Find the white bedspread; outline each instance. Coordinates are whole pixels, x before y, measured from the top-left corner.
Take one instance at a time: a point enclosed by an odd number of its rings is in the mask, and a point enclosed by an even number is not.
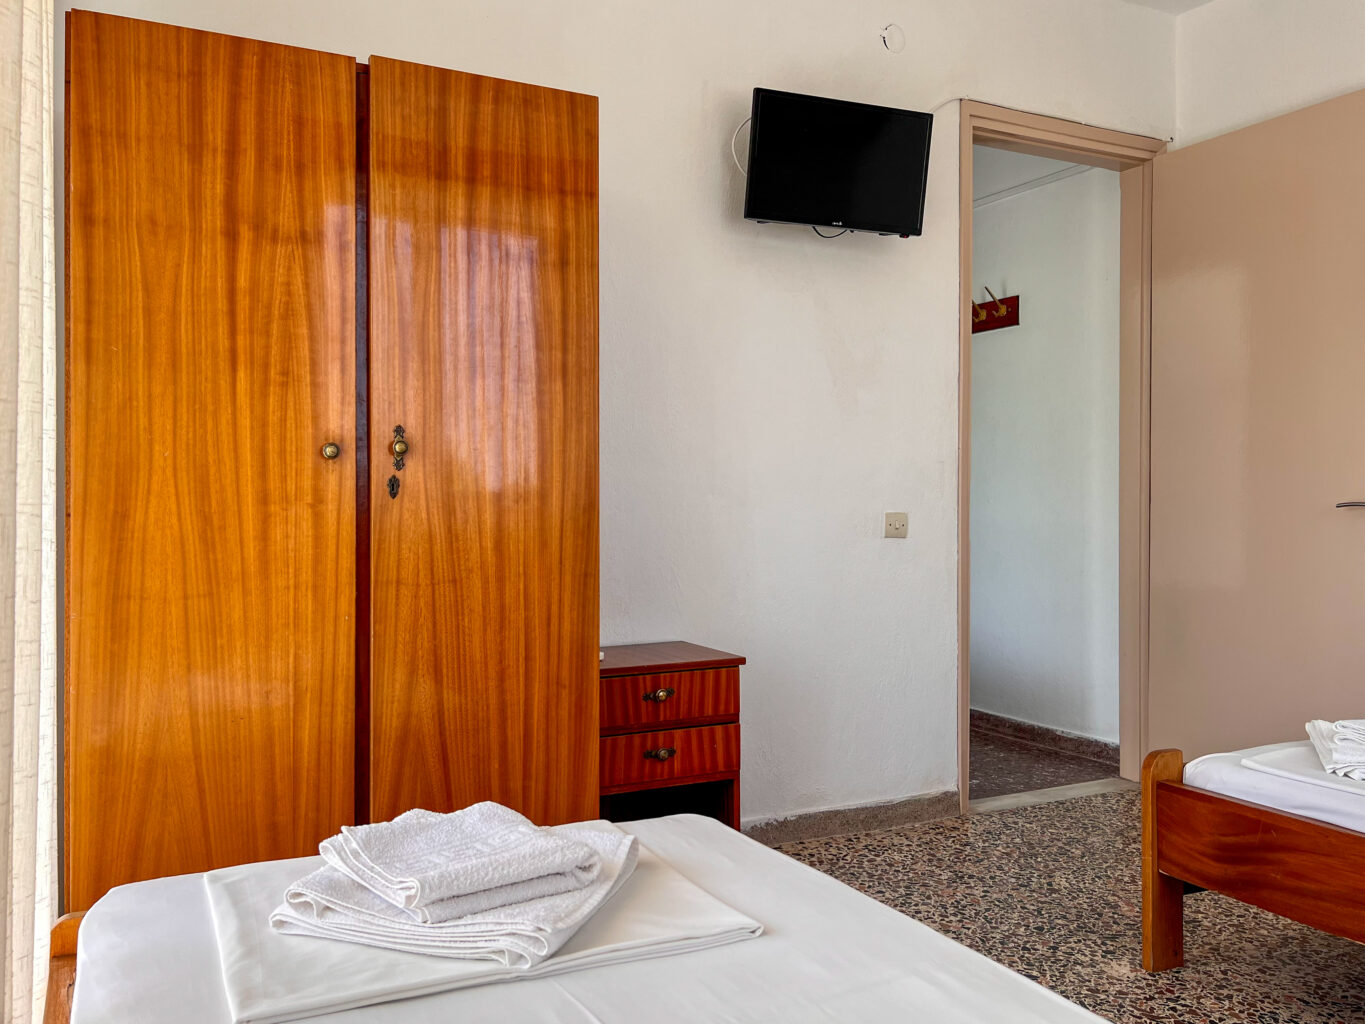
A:
[[[843,1024],[876,1020],[960,1024],[1095,1024],[1097,1017],[919,923],[709,819],[685,815],[623,825],[668,864],[722,902],[764,925],[764,935],[722,948],[433,995],[326,1015],[325,1024],[444,1024],[488,1021],[502,1024],[706,1024],[750,1022]],[[89,912],[80,930],[73,1024],[229,1024],[230,1019],[202,875],[191,875],[134,884],[113,890]]]
[[[267,923],[282,888],[321,863],[321,858],[269,862],[213,872],[207,876],[209,901],[216,924],[228,1003],[236,1024],[276,1024],[399,999],[493,983],[515,981],[725,945],[759,935],[761,926],[708,894],[669,867],[644,846],[638,846],[638,864],[617,893],[580,928],[556,954],[530,968],[514,968],[489,960],[451,959],[276,932]]]
[[[1324,771],[1309,741],[1304,740],[1207,755],[1189,762],[1184,768],[1184,780],[1188,785],[1365,833],[1365,783],[1338,778]]]

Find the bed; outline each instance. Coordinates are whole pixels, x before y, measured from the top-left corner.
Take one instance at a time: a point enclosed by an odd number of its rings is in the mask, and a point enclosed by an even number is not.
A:
[[[764,925],[764,935],[732,946],[427,996],[311,1018],[331,1024],[433,1024],[452,1020],[616,1024],[740,1021],[827,1022],[883,1019],[975,1024],[1000,1021],[1094,1024],[1098,1017],[921,924],[832,879],[705,817],[682,815],[622,825],[651,850],[700,887]],[[71,1024],[183,1024],[230,1024],[202,875],[183,875],[115,888],[80,923]]]
[[[1202,757],[1186,764],[1180,751],[1166,748],[1147,755],[1142,772],[1143,967],[1148,971],[1164,971],[1184,964],[1183,897],[1189,891],[1212,890],[1322,930],[1365,942],[1365,786],[1323,773],[1309,742],[1277,744]]]

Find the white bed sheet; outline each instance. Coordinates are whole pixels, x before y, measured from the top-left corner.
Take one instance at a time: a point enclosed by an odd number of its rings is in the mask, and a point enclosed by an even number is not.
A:
[[[682,815],[622,825],[692,882],[764,925],[765,935],[736,945],[653,960],[595,968],[568,975],[491,985],[315,1017],[329,1024],[441,1024],[489,1021],[511,1024],[693,1024],[701,1022],[779,1022],[931,1021],[935,1024],[1094,1024],[1098,1017],[921,924],[708,818]],[[87,914],[80,932],[72,1024],[229,1024],[213,929],[201,874],[131,884],[112,891]]]
[[[1183,779],[1188,785],[1365,833],[1365,795],[1335,785],[1317,784],[1271,771],[1254,769],[1244,764],[1243,760],[1306,748],[1315,763],[1319,763],[1310,742],[1306,740],[1262,746],[1238,751],[1205,755],[1186,764]]]

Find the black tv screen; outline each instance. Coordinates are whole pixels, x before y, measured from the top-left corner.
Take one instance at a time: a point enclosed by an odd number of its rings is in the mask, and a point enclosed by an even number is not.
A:
[[[749,219],[909,236],[922,232],[932,118],[931,114],[758,88],[754,89],[744,216]]]

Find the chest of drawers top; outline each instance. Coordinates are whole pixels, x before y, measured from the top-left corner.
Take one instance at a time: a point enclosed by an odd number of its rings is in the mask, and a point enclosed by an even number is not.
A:
[[[741,666],[747,661],[744,657],[682,641],[658,642],[602,647],[604,656],[599,663],[599,673],[602,678]]]

